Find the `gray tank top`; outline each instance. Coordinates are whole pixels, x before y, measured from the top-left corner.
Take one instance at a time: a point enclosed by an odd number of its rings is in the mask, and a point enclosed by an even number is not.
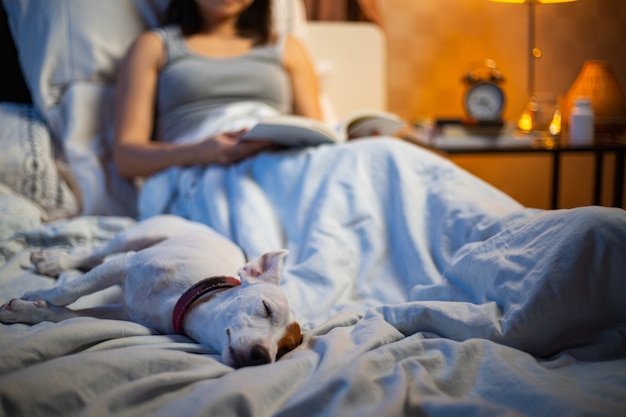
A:
[[[240,101],[257,101],[268,105],[283,113],[290,113],[292,101],[290,83],[281,59],[282,51],[278,45],[269,45],[256,46],[244,55],[226,58],[211,58],[194,53],[185,44],[180,28],[176,24],[154,30],[163,40],[166,48],[167,60],[158,77],[157,96],[157,140],[171,141],[196,128],[201,124],[209,111]]]

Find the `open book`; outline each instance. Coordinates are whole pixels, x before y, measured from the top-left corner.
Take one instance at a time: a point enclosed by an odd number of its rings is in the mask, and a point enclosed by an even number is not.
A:
[[[319,121],[304,117],[292,115],[282,115],[270,116],[263,119],[242,136],[241,140],[265,140],[288,147],[314,146],[324,144],[341,143],[351,139],[369,136],[384,135],[394,135],[407,124],[393,113],[381,111],[366,110],[352,114],[333,129]]]

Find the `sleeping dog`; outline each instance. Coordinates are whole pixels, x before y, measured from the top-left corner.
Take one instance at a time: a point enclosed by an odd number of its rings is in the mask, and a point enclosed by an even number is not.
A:
[[[164,215],[145,220],[120,233],[105,245],[93,249],[77,248],[68,251],[39,251],[31,254],[31,260],[38,272],[53,276],[71,268],[92,268],[85,274],[65,284],[24,294],[21,299],[14,299],[0,308],[0,321],[7,323],[19,322],[33,324],[43,321],[56,322],[78,316],[89,316],[130,320],[166,334],[177,332],[187,335],[199,343],[220,352],[224,363],[235,368],[272,362],[301,343],[301,332],[288,305],[287,298],[278,288],[281,261],[288,251],[282,250],[267,253],[248,263],[239,247],[207,226],[174,216]],[[65,307],[84,295],[121,283],[123,288],[122,307],[114,311],[103,309],[72,310]]]

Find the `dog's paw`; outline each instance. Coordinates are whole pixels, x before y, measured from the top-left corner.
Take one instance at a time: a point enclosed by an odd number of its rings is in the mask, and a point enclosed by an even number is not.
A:
[[[44,321],[49,313],[48,305],[45,301],[39,300],[27,300],[15,298],[0,307],[0,322],[7,324],[19,323],[34,324]]]
[[[36,272],[53,277],[56,277],[66,270],[67,266],[65,261],[68,255],[66,251],[61,249],[48,249],[46,250],[38,250],[31,252],[30,259],[31,262],[34,266]]]
[[[27,292],[23,294],[22,298],[23,300],[34,301],[42,300],[52,305],[57,306],[65,306],[70,304],[77,300],[77,298],[71,294],[69,294],[65,291],[65,287],[61,286],[57,286],[47,289],[41,289]]]

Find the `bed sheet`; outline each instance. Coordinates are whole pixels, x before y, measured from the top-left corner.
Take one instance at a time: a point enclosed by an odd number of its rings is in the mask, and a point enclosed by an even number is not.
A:
[[[281,247],[289,249],[281,284],[305,329],[304,344],[274,364],[234,370],[220,363],[218,356],[183,336],[161,335],[135,323],[81,318],[54,324],[0,326],[0,415],[166,416],[177,415],[333,415],[385,416],[400,415],[592,415],[621,416],[626,408],[626,215],[623,210],[596,207],[551,211],[524,208],[504,194],[433,153],[394,139],[368,139],[342,145],[266,153],[229,167],[172,169],[147,181],[140,196],[143,216],[170,212],[207,223],[240,245],[249,257]],[[28,251],[37,247],[98,244],[135,221],[124,217],[84,217],[47,225],[12,223],[13,215],[0,216],[1,231],[0,303],[28,289],[55,283],[29,270]],[[116,298],[115,289],[81,302],[83,306]],[[69,271],[59,279],[73,279],[80,271]]]

